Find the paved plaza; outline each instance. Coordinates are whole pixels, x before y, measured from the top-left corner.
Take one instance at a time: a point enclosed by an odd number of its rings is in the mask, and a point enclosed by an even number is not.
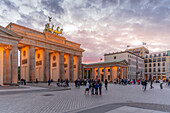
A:
[[[0,89],[0,113],[63,113],[61,112],[68,113],[73,113],[77,112],[82,113],[145,113],[163,113],[170,112],[170,103],[169,99],[170,95],[170,88],[164,85],[164,90],[159,89],[159,84],[154,84],[154,89],[150,90],[148,86],[147,91],[142,91],[140,85],[129,85],[125,86],[119,85],[109,84],[108,90],[107,92],[103,86],[103,95],[84,95],[84,85],[79,89],[74,87],[74,84],[71,84],[70,89],[62,90],[50,90],[55,88],[53,88],[46,86],[48,84],[37,85],[39,86],[29,85],[23,87],[30,87],[25,90],[26,88],[22,88],[14,90],[15,89]]]

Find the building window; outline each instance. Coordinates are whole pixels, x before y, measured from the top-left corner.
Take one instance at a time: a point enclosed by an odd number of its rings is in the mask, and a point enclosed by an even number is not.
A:
[[[149,64],[149,67],[151,67],[151,64]]]
[[[156,62],[156,58],[155,59],[154,57],[153,62]]]
[[[95,71],[98,72],[98,70]]]
[[[160,63],[158,63],[158,66],[160,66]]]
[[[158,72],[160,72],[160,68],[158,68]]]
[[[152,59],[149,59],[150,64],[152,61]]]
[[[152,55],[150,55],[150,58],[152,58]]]
[[[147,69],[145,69],[145,72],[147,72]]]
[[[156,57],[156,54],[154,54],[154,57]]]
[[[145,64],[145,67],[147,67],[147,64]]]
[[[156,67],[156,63],[153,63],[153,67]]]
[[[156,72],[156,68],[153,68],[153,72]]]
[[[165,62],[163,62],[162,65],[165,66]]]
[[[116,59],[116,56],[114,56],[114,59]]]
[[[148,55],[146,55],[146,58],[148,58]]]
[[[157,62],[161,62],[161,58],[157,58]]]
[[[104,69],[102,69],[102,72],[104,72]]]
[[[145,59],[144,62],[147,63],[147,59]]]
[[[166,56],[166,53],[163,53],[163,56]]]
[[[108,72],[110,72],[110,69],[108,69]]]
[[[157,55],[160,57],[161,57],[161,54]]]
[[[166,61],[166,58],[164,57],[163,56],[162,61]]]
[[[165,68],[163,68],[163,72],[165,72]]]
[[[110,75],[108,75],[108,80],[110,80]]]
[[[150,67],[149,72],[151,72],[151,68]]]

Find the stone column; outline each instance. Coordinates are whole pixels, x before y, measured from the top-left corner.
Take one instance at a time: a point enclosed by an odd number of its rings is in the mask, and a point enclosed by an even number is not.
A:
[[[94,79],[94,68],[92,68],[92,79]]]
[[[6,78],[5,78],[5,81],[6,83],[11,83],[11,55],[10,55],[10,50],[9,50],[8,49],[6,50],[6,69],[5,72],[6,72]],[[22,65],[20,64],[20,65]],[[21,67],[21,66],[20,67]]]
[[[128,79],[127,74],[127,66],[126,69],[125,78]]]
[[[73,60],[73,56],[74,55],[70,54],[70,81],[71,81],[75,80],[73,79],[74,77],[74,67]]]
[[[122,80],[122,67],[120,67],[120,77]]]
[[[110,67],[110,75],[111,83],[113,81],[112,78],[113,78],[112,75],[112,67]]]
[[[44,58],[45,56],[45,71],[44,72],[45,76],[43,77],[45,77],[45,81],[48,81],[50,78],[50,71],[49,67],[50,69],[49,56],[49,50],[47,49],[46,48],[44,52],[45,52],[44,56],[45,54]]]
[[[65,74],[64,69],[64,53],[62,51],[60,54],[60,79],[63,79],[64,77],[64,72]]]
[[[120,75],[119,72],[119,67],[117,67],[117,78],[118,80]]]
[[[80,56],[76,58],[80,59],[79,60],[78,69],[78,78],[80,79],[82,75],[82,57]]]
[[[83,74],[82,79],[84,79],[84,66],[83,69]]]
[[[105,79],[106,79],[106,75],[105,68],[104,66],[104,78]],[[106,80],[104,80],[102,80],[104,81]]]
[[[35,47],[34,46],[30,46],[30,73],[29,77],[30,75],[30,80],[31,82],[35,82]]]
[[[12,83],[17,84],[18,78],[18,45],[13,45],[12,48]]]
[[[86,74],[87,79],[89,79],[88,71],[88,67],[87,69]]]
[[[98,69],[98,79],[100,79],[99,74],[99,66]]]

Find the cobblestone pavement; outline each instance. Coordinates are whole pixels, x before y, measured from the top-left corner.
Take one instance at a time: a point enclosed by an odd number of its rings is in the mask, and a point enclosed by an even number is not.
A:
[[[53,91],[49,90],[48,92],[41,92],[41,91],[34,93],[34,91],[27,92],[23,92],[11,94],[7,93],[6,95],[0,95],[0,113],[41,113],[50,113],[71,112],[69,113],[76,112],[80,112],[99,107],[102,109],[102,107],[106,109],[107,108],[103,106],[111,106],[112,104],[112,109],[108,108],[110,110],[114,109],[113,104],[118,106],[114,108],[116,109],[117,107],[128,106],[135,107],[143,109],[147,109],[170,112],[170,103],[169,99],[170,95],[170,90],[166,85],[162,91],[159,87],[159,84],[154,84],[154,89],[150,90],[148,86],[147,91],[145,91],[145,92],[141,90],[141,86],[139,85],[131,85],[123,86],[119,85],[109,84],[108,91],[106,91],[103,86],[103,94],[100,96],[84,95],[84,87],[83,85],[80,89],[74,88],[73,84],[71,84],[71,90],[59,91]]]

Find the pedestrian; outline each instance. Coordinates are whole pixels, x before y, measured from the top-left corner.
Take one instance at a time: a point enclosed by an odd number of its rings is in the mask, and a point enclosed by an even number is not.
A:
[[[139,79],[137,79],[137,83],[139,86]]]
[[[89,96],[89,82],[87,80],[85,91],[85,96],[86,94],[86,90],[88,93]]]
[[[51,79],[51,80],[50,83],[51,81],[51,86],[53,86],[53,79]]]
[[[49,78],[48,82],[48,86],[50,86],[51,80]]]
[[[151,79],[150,89],[154,88],[153,85],[153,79]]]
[[[142,90],[144,90],[145,86],[145,82],[143,78],[141,83],[142,87]]]
[[[101,96],[102,92],[102,83],[100,81],[99,86],[99,93]]]
[[[170,78],[169,76],[168,82],[168,86],[170,86]]]
[[[94,95],[95,82],[93,80],[92,85],[91,94]]]
[[[75,86],[77,89],[78,80],[76,78],[75,82]]]
[[[67,78],[66,81],[66,86],[69,87],[69,82]]]
[[[107,91],[107,88],[108,82],[106,78],[105,81],[105,87]]]
[[[163,80],[161,79],[159,79],[160,85],[160,89],[163,89]]]
[[[24,85],[26,85],[26,80],[24,78]]]
[[[95,87],[95,95],[98,95],[98,86],[99,86],[97,81],[96,80]]]
[[[144,81],[144,87],[145,85],[144,90],[145,92],[146,90],[147,84],[147,80]]]
[[[38,83],[38,79],[36,77],[36,85]]]

